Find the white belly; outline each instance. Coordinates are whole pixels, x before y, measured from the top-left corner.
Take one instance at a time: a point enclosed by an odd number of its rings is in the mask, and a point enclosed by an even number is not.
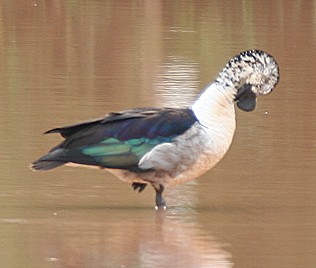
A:
[[[174,185],[194,179],[203,174],[216,165],[224,156],[229,148],[233,138],[235,127],[234,122],[229,130],[223,131],[219,128],[210,129],[206,129],[197,123],[197,125],[180,137],[176,139],[174,143],[170,144],[169,143],[164,150],[163,145],[160,151],[152,152],[145,160],[148,167],[154,169],[152,171],[137,173],[124,170],[110,169],[108,170],[124,181],[131,183],[136,182],[162,184],[165,186]]]

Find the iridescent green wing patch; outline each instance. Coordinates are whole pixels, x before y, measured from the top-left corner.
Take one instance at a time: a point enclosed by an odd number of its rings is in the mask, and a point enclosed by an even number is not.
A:
[[[92,157],[100,166],[111,168],[122,168],[137,167],[139,161],[142,157],[156,146],[162,142],[166,142],[166,139],[158,139],[152,140],[145,138],[134,139],[123,141],[121,141],[115,138],[109,138],[104,140],[100,143],[96,145],[90,146],[85,147],[81,149],[82,154]]]

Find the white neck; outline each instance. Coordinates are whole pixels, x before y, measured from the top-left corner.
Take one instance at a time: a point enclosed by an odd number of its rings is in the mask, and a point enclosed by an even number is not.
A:
[[[221,87],[218,83],[211,83],[205,90],[191,107],[195,115],[201,124],[207,128],[212,127],[216,121],[217,124],[224,124],[227,122],[231,124],[233,119],[233,128],[235,128],[235,118],[234,99],[236,93],[234,89]]]

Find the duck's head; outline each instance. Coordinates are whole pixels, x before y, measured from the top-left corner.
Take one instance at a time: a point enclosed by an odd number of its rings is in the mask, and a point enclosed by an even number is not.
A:
[[[277,84],[279,80],[279,69],[278,65],[272,56],[260,50],[248,50],[241,53],[230,60],[226,65],[216,80],[216,82],[221,84],[234,90],[235,100],[239,108],[244,111],[251,111],[255,109],[257,96],[261,96],[269,94]]]

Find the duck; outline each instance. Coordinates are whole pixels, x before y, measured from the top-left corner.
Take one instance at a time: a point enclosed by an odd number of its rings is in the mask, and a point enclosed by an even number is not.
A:
[[[141,192],[150,184],[155,191],[155,206],[157,210],[166,209],[166,203],[163,197],[163,193],[166,188],[195,179],[214,167],[224,157],[232,142],[236,127],[235,104],[240,110],[248,112],[255,110],[258,97],[268,95],[279,82],[279,67],[273,56],[261,50],[251,49],[240,53],[229,60],[215,80],[206,86],[191,106],[179,108],[137,108],[119,112],[112,112],[103,117],[49,130],[43,134],[59,133],[64,139],[61,143],[54,147],[46,154],[31,164],[31,170],[50,170],[65,165],[75,165],[105,169],[132,186],[134,190]]]

